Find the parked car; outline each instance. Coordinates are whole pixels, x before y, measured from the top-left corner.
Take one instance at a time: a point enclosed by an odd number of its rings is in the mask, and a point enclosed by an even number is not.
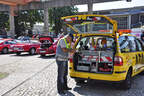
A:
[[[10,46],[10,50],[17,54],[18,55],[19,55],[23,52],[27,52],[31,55],[37,54],[36,53],[37,48],[41,47],[40,46],[40,42],[36,40],[26,40],[28,41],[15,40],[16,43],[17,41],[17,43]]]
[[[42,56],[44,56],[48,54],[48,55],[52,54],[50,55],[55,55],[56,53],[57,44],[60,38],[62,38],[62,36],[59,38],[57,38],[53,40],[53,38],[49,36],[43,36],[45,37],[40,37],[39,40],[41,42],[41,46],[37,49],[37,53],[41,55]]]
[[[71,55],[70,62],[70,77],[74,78],[77,83],[80,83],[85,81],[86,80],[95,80],[108,81],[119,82],[120,88],[127,89],[131,88],[132,81],[132,77],[144,71],[144,47],[142,43],[139,39],[134,36],[130,34],[131,30],[118,30],[117,27],[117,22],[111,19],[106,16],[100,15],[76,15],[72,16],[62,17],[63,22],[71,28],[71,30],[75,31],[75,36],[79,36],[75,43],[74,47],[76,51],[75,53]]]
[[[13,39],[0,39],[0,53],[1,51],[4,55],[5,54],[9,53],[10,46],[16,43],[17,42],[13,41]]]

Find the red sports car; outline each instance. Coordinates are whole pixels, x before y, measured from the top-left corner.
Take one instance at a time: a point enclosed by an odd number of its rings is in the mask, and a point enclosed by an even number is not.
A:
[[[9,49],[11,45],[12,45],[16,43],[12,40],[14,39],[0,39],[0,53],[1,51],[4,55],[5,54],[9,53]]]
[[[29,52],[30,55],[32,55],[36,54],[37,47],[38,49],[40,46],[40,42],[35,40],[30,40],[26,41],[16,40],[17,43],[13,45],[11,45],[10,50],[12,51],[18,55],[19,55],[23,52]]]
[[[39,39],[41,43],[41,46],[37,49],[37,53],[41,55],[41,56],[45,56],[46,54],[50,54],[55,55],[56,53],[57,44],[60,38],[64,37],[62,36],[59,38],[53,40],[53,38],[48,36],[46,37],[42,37]]]

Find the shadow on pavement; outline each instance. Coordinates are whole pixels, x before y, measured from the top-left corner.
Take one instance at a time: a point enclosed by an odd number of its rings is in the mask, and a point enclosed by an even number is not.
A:
[[[72,92],[68,91],[66,93],[67,96],[75,96]]]
[[[66,94],[58,94],[58,96],[75,96],[72,92],[68,91],[66,91]]]
[[[4,54],[5,53],[0,53],[0,55],[9,55],[14,53],[10,53]]]
[[[34,56],[38,54],[33,55],[27,54],[22,54],[18,55],[14,54],[13,55],[9,55],[12,56],[23,57],[30,56]]]
[[[49,55],[47,56],[40,56],[37,58],[47,59],[51,58],[55,58],[55,55]]]
[[[93,80],[85,84],[79,84],[75,86],[76,87],[72,89],[78,93],[83,96],[83,95],[86,96],[129,96],[127,95],[132,96],[144,96],[141,94],[144,94],[144,91],[142,89],[144,85],[142,82],[143,82],[144,78],[143,76],[139,75],[138,75],[132,78],[132,87],[128,90],[126,90],[122,89],[119,85],[121,84],[119,83],[103,82],[95,81]],[[132,95],[134,94],[140,94],[138,95]]]
[[[113,94],[114,93],[115,95],[115,93],[123,91],[124,90],[121,90],[117,89],[114,83],[101,82],[97,81],[90,80],[89,82],[82,84],[77,84],[77,85],[73,90],[77,92],[78,93],[83,96],[83,95],[86,96],[107,96],[105,95],[110,96],[115,96],[110,94],[112,93]]]

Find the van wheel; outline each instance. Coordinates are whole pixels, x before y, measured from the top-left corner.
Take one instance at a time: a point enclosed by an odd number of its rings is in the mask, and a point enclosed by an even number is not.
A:
[[[143,71],[138,74],[143,75],[144,75],[144,71]]]
[[[31,48],[29,52],[30,55],[34,55],[36,52],[35,48]]]
[[[76,83],[76,84],[80,84],[84,83],[85,80],[79,79],[74,79]]]
[[[3,48],[2,52],[3,54],[7,54],[8,52],[8,48]]]
[[[41,57],[45,57],[45,54],[41,54]]]
[[[127,74],[126,78],[122,83],[121,85],[122,89],[127,90],[131,88],[132,82],[132,75],[131,77],[132,73],[130,69]]]

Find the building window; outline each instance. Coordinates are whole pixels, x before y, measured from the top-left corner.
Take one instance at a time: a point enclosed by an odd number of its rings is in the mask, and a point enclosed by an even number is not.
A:
[[[123,17],[118,16],[116,17],[111,17],[112,19],[117,21],[118,25],[118,29],[128,29],[128,19],[127,21],[128,17],[126,16],[121,16]]]

